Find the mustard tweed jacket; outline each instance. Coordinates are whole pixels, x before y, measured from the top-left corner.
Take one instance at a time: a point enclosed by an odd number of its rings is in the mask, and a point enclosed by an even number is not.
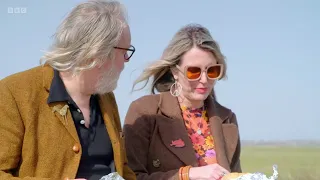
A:
[[[53,78],[53,69],[48,66],[39,66],[26,71],[15,74],[0,80],[0,180],[18,180],[22,179],[29,180],[56,180],[71,179],[75,178],[78,168],[82,152],[80,142],[69,110],[63,112],[66,103],[62,102],[47,104],[51,82]],[[116,103],[113,93],[109,93],[100,96],[99,101],[105,124],[113,146],[115,166],[117,172],[127,180],[136,180],[135,175],[127,165],[127,161],[124,146],[124,139],[121,128],[120,120]]]

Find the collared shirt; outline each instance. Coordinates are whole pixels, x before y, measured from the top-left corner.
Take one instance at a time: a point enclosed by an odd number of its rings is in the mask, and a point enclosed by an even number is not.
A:
[[[110,166],[113,161],[113,151],[111,142],[103,119],[98,100],[99,96],[95,95],[90,96],[90,123],[89,128],[85,127],[85,123],[83,115],[80,109],[67,92],[63,82],[59,75],[59,72],[55,70],[54,75],[50,89],[49,95],[47,103],[60,102],[67,102],[77,131],[82,148],[82,154],[76,178],[84,178],[90,180],[99,180],[103,176],[109,174],[111,170]]]

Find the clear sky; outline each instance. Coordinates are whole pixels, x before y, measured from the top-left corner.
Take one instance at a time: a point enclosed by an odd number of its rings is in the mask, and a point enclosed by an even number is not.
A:
[[[320,91],[320,44],[320,1],[314,0],[251,0],[233,1],[203,0],[199,1],[183,0],[163,0],[159,1],[137,0],[122,0],[128,10],[132,36],[132,44],[138,49],[121,75],[118,88],[115,92],[122,120],[123,121],[128,107],[132,101],[148,93],[148,90],[130,93],[131,86],[133,81],[147,64],[160,57],[163,50],[176,31],[182,26],[188,23],[199,23],[207,27],[220,45],[223,52],[227,58],[228,68],[228,79],[220,82],[216,85],[218,99],[221,104],[233,110],[237,115],[240,127],[241,138],[245,140],[257,140],[320,139],[320,117],[319,113]],[[64,16],[81,0],[1,0],[0,5],[1,38],[0,48],[1,58],[0,79],[12,74],[38,65],[43,50],[47,49],[52,41],[51,37]],[[20,8],[20,13],[7,13],[12,8]]]

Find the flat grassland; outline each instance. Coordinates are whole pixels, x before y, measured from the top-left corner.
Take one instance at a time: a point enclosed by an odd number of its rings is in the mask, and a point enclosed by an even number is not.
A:
[[[272,168],[273,164],[278,164],[279,180],[320,180],[320,147],[297,147],[283,146],[285,147],[277,146],[243,146],[241,154],[241,163],[243,172],[261,172],[265,174],[269,177],[273,172]]]

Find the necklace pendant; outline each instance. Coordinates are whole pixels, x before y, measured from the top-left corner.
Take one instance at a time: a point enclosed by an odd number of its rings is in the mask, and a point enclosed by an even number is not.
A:
[[[197,132],[200,136],[202,133],[203,132],[199,129],[198,128]]]

